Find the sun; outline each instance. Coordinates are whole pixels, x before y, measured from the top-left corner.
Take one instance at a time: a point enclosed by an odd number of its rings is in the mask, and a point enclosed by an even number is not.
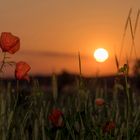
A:
[[[99,48],[95,50],[93,55],[96,61],[99,62],[103,62],[107,60],[109,56],[108,51],[106,49],[102,48]]]

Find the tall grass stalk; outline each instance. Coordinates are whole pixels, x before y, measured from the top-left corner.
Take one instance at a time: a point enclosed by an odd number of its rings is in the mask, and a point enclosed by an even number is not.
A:
[[[121,44],[119,56],[119,62],[121,62],[121,57],[124,46],[124,42],[126,34],[127,29],[129,24],[129,20],[131,16],[132,11],[132,7],[129,11],[127,19],[125,23],[123,34],[121,42]]]
[[[53,98],[55,102],[55,104],[58,96],[57,80],[57,78],[55,74],[53,72],[52,79],[52,85],[53,89],[52,87],[53,91]]]
[[[134,48],[136,60],[137,58],[137,57],[135,45],[134,41],[135,37],[138,24],[140,12],[140,10],[138,10],[135,22],[134,27],[134,31],[132,28],[131,17],[129,20],[131,32],[132,39],[132,43],[130,53],[129,60],[131,60],[133,49]]]

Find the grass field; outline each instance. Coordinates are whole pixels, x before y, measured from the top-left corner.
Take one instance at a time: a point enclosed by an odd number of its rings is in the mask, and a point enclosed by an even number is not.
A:
[[[11,85],[10,82],[5,85],[1,81],[0,92],[0,140],[32,140],[64,140],[62,139],[71,140],[136,140],[140,139],[140,115],[139,96],[136,96],[133,92],[133,90],[129,84],[127,75],[120,75],[123,81],[123,85],[114,79],[114,84],[113,88],[107,88],[105,84],[103,85],[98,85],[95,81],[90,89],[87,88],[86,83],[81,77],[77,77],[77,79],[73,87],[70,87],[73,92],[72,94],[63,93],[59,93],[57,86],[57,79],[55,75],[52,76],[52,92],[46,93],[41,89],[39,84],[37,80],[32,80],[30,84],[25,82],[27,90],[23,89],[23,84],[18,80],[16,85]]]

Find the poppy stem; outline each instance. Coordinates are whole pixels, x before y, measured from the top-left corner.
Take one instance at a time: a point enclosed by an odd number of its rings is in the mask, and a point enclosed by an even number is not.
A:
[[[6,52],[3,53],[3,58],[2,63],[0,67],[0,72],[4,72],[2,71],[6,63],[5,61],[6,57]]]

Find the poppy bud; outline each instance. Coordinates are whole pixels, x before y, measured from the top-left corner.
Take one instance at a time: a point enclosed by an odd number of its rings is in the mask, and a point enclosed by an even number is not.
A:
[[[98,98],[95,100],[95,104],[98,106],[101,106],[105,104],[105,103],[104,99],[100,98]]]
[[[50,122],[56,127],[61,127],[63,124],[62,115],[64,114],[58,109],[53,109],[51,113],[49,114],[49,118],[48,116]]]
[[[103,127],[103,133],[107,133],[114,129],[115,127],[115,123],[113,121],[110,121],[106,122],[106,123]]]

